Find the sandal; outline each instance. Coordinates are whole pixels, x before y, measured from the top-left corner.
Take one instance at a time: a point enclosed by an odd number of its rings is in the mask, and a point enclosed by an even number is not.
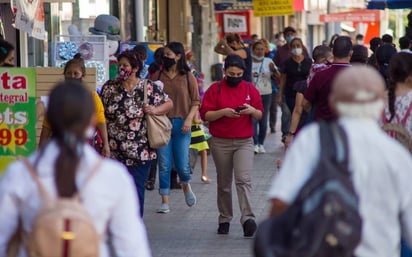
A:
[[[207,184],[211,183],[211,180],[206,176],[201,176],[201,180],[202,182]]]

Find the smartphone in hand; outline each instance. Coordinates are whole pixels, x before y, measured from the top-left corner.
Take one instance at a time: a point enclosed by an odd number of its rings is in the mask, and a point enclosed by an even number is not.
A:
[[[247,107],[243,105],[236,107],[235,111],[239,113],[240,111],[246,109]]]

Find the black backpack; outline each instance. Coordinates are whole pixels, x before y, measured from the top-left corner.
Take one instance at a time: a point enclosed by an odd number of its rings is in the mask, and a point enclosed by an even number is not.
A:
[[[279,215],[268,218],[259,225],[255,238],[254,251],[256,257],[350,257],[361,240],[362,221],[358,209],[358,198],[355,192],[348,167],[348,148],[346,135],[341,127],[334,123],[320,122],[320,159],[317,166],[312,175],[304,185],[293,203]]]

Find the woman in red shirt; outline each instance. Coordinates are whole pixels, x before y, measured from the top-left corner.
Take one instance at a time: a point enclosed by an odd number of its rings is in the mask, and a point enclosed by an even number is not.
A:
[[[252,237],[256,229],[255,216],[250,205],[251,183],[251,178],[250,174],[253,168],[254,149],[253,138],[254,132],[252,118],[258,120],[262,118],[263,107],[261,98],[259,93],[252,83],[242,80],[243,73],[245,72],[245,64],[242,58],[237,55],[231,54],[226,57],[225,62],[225,76],[222,80],[211,85],[205,93],[200,110],[201,118],[209,123],[209,130],[212,135],[210,140],[212,157],[215,163],[217,174],[217,202],[219,213],[219,221],[218,234],[228,234],[230,223],[233,217],[232,198],[231,187],[232,189],[232,179],[234,175],[241,213],[241,222],[245,237]]]

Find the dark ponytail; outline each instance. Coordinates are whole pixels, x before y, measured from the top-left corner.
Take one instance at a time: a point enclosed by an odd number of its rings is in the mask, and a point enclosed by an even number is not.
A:
[[[58,195],[61,197],[71,197],[77,192],[76,179],[76,173],[82,154],[83,145],[86,141],[85,132],[90,123],[93,114],[95,109],[93,98],[91,94],[81,82],[71,80],[59,83],[51,92],[47,113],[47,118],[50,124],[52,132],[52,138],[57,143],[59,150],[59,154],[55,162],[55,179]]]
[[[388,123],[392,121],[395,115],[396,110],[395,109],[395,105],[396,95],[395,95],[397,83],[401,83],[406,81],[412,74],[412,54],[408,53],[401,53],[393,54],[389,63],[388,70],[388,105],[391,117],[388,119]]]

